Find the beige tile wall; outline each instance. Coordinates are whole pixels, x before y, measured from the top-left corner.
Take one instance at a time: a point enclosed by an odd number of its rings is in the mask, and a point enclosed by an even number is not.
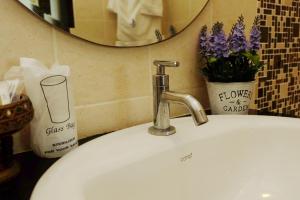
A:
[[[116,130],[151,121],[152,117],[152,93],[151,78],[153,71],[152,61],[155,59],[176,60],[182,62],[179,68],[167,70],[170,75],[170,85],[172,90],[182,91],[195,95],[207,109],[208,103],[205,85],[203,79],[199,73],[199,67],[197,63],[197,47],[198,33],[201,26],[205,24],[211,25],[215,20],[222,20],[228,24],[227,30],[242,12],[250,25],[256,13],[256,1],[242,0],[211,0],[196,21],[185,31],[176,37],[162,43],[146,47],[124,49],[110,48],[92,44],[78,39],[56,30],[27,11],[15,1],[5,0],[0,0],[0,22],[1,26],[0,33],[0,76],[13,65],[18,65],[20,57],[33,57],[40,60],[49,65],[57,60],[62,64],[70,65],[72,72],[72,78],[78,123],[78,130],[80,138]],[[28,136],[24,133],[17,135],[15,142],[18,149],[26,147]],[[181,106],[172,109],[174,114],[178,115],[187,112]]]
[[[200,10],[204,7],[207,2],[207,0],[190,0],[180,1],[168,0],[164,0],[164,11],[163,26],[162,30],[164,35],[169,36],[169,28],[172,24],[175,27],[177,31],[181,31],[183,29],[198,15]]]

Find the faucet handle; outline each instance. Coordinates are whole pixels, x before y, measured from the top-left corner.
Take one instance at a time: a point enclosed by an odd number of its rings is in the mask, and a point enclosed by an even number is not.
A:
[[[157,74],[160,75],[164,75],[165,73],[165,67],[177,67],[181,64],[177,61],[168,61],[156,60],[152,63],[156,66],[157,66]]]

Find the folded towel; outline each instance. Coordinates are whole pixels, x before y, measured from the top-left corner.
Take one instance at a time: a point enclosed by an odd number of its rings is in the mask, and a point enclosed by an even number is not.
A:
[[[142,45],[156,42],[158,40],[155,34],[156,30],[161,31],[161,21],[162,11],[162,0],[109,0],[108,3],[107,8],[111,11],[117,14],[117,38],[116,45],[121,46],[131,46]],[[155,3],[154,6],[150,4]]]
[[[140,12],[141,12],[141,14],[156,16],[158,16],[162,17],[163,15],[163,4],[162,0],[142,0],[142,4]]]
[[[136,23],[136,18],[140,11],[142,5],[142,1],[140,0],[109,0],[107,8],[118,15],[122,20],[123,21],[130,25],[134,27]]]
[[[143,14],[153,16],[158,16],[162,17],[163,15],[163,4],[162,0],[109,0],[107,8],[113,12],[121,16],[122,17],[130,24],[134,23],[138,14]]]

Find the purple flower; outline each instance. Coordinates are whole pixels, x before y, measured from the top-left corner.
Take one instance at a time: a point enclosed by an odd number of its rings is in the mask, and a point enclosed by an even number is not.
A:
[[[252,51],[256,52],[257,51],[260,49],[260,45],[261,33],[259,25],[259,19],[257,16],[254,21],[254,23],[252,27],[250,35],[250,39],[249,50]]]
[[[209,50],[212,54],[214,57],[219,58],[225,57],[225,58],[229,56],[229,49],[227,41],[226,36],[223,30],[223,24],[219,22],[218,22],[214,24],[212,30],[213,32],[209,40],[210,42]]]
[[[202,27],[200,32],[199,39],[199,47],[201,54],[207,57],[210,56],[209,50],[210,52],[209,43],[209,37],[207,33],[207,27],[206,25]]]
[[[236,24],[233,27],[231,33],[229,44],[230,48],[232,52],[236,53],[244,51],[248,50],[247,49],[247,42],[245,34],[245,30],[244,19],[242,15],[238,20]]]

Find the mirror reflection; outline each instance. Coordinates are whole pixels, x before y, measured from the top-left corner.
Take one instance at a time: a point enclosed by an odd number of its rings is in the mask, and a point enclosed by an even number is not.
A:
[[[197,16],[204,7],[208,0],[17,0],[27,8],[39,16],[44,20],[58,27],[71,34],[86,40],[99,44],[111,46],[119,46],[123,47],[130,46],[141,46],[150,44],[165,40],[177,34],[190,24],[193,19]]]

